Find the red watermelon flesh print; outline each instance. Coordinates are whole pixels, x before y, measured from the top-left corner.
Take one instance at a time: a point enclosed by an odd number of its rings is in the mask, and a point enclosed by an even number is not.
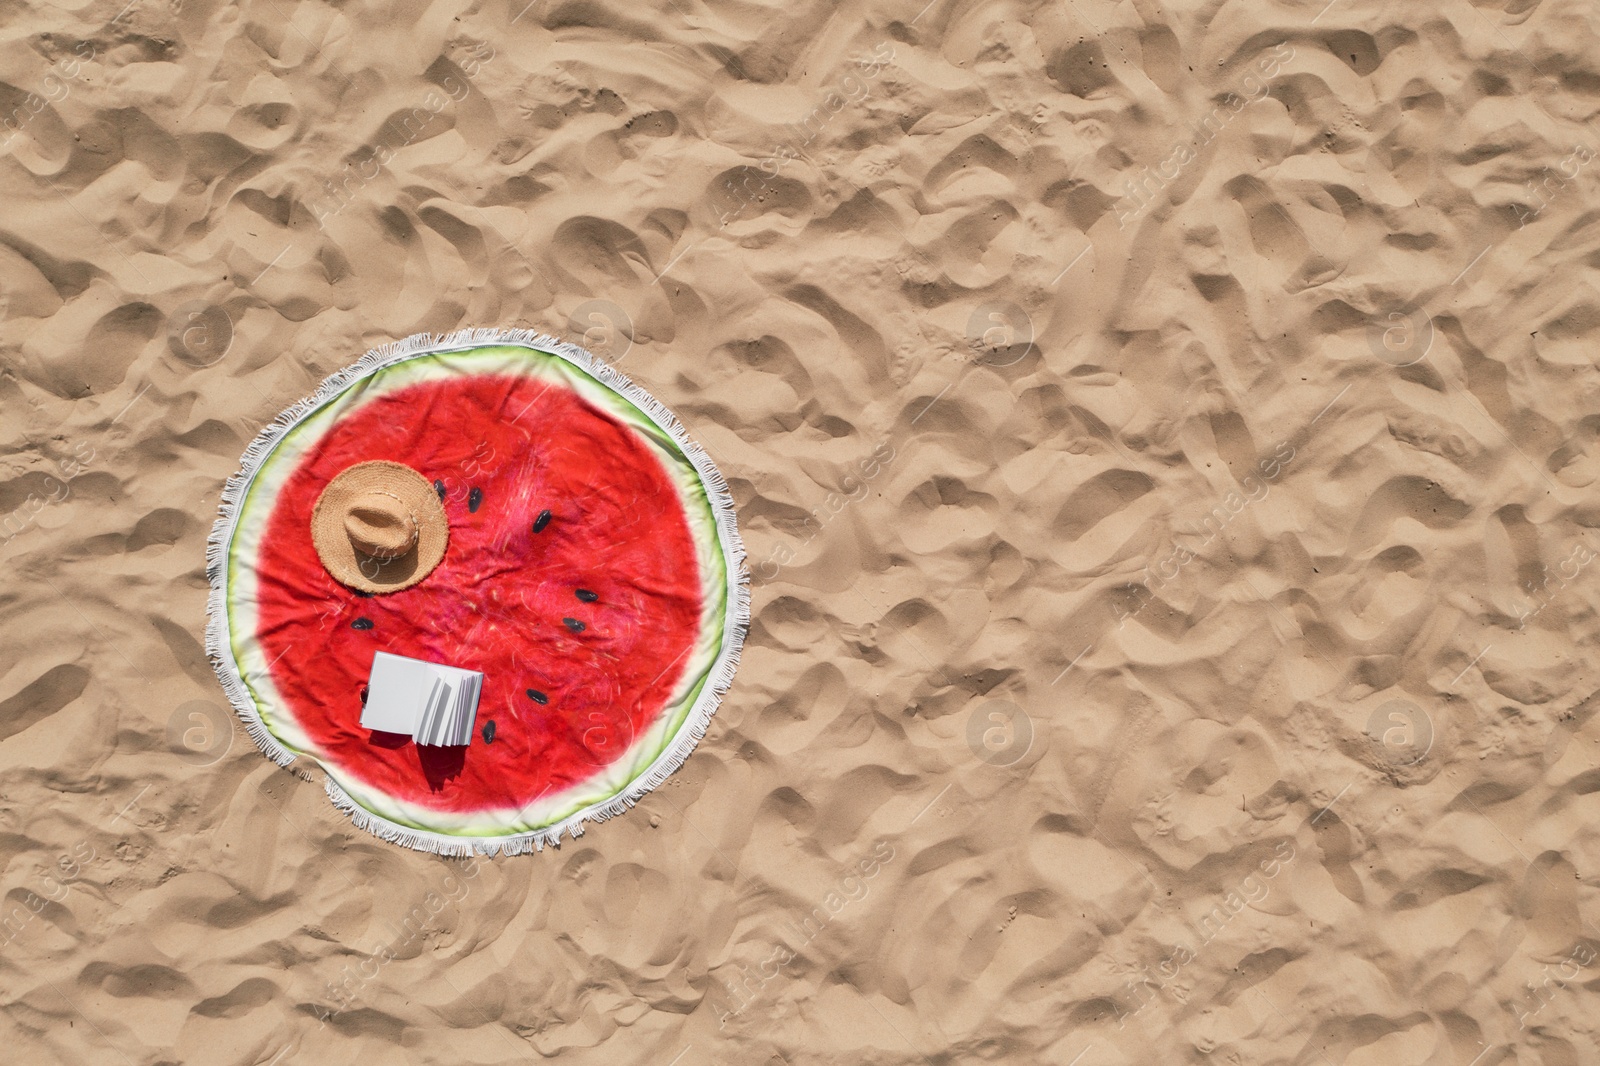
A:
[[[588,779],[619,755],[654,721],[683,675],[700,625],[703,593],[694,541],[677,489],[641,435],[556,380],[511,375],[464,375],[423,381],[375,397],[342,418],[298,461],[273,502],[258,560],[259,601],[255,632],[282,702],[330,767],[385,794],[432,810],[459,813],[520,807]],[[351,464],[374,459],[398,460],[418,470],[444,493],[451,534],[443,562],[422,583],[396,593],[366,597],[336,582],[320,564],[308,526],[314,501],[330,479]],[[417,746],[410,737],[370,732],[359,725],[363,684],[378,650],[479,670],[485,674],[473,742],[466,748]]]

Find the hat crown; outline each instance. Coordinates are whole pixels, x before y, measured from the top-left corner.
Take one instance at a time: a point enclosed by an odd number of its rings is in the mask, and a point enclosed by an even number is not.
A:
[[[379,491],[364,493],[351,502],[344,519],[344,526],[352,546],[357,552],[376,559],[392,559],[406,554],[418,541],[418,525],[415,517],[399,496]]]
[[[332,578],[345,586],[371,594],[396,592],[417,584],[436,568],[444,557],[449,537],[449,520],[443,506],[442,482],[431,483],[412,467],[388,460],[370,460],[344,468],[328,482],[311,510],[310,532],[318,557]]]

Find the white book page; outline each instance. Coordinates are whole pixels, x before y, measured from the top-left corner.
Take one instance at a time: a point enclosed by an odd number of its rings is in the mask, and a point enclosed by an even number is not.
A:
[[[365,729],[412,735],[420,721],[423,699],[433,682],[429,663],[384,652],[376,652],[368,684],[368,694],[360,721]]]
[[[369,679],[367,700],[360,720],[363,728],[412,735],[417,744],[440,745],[468,745],[471,741],[483,677],[480,672],[377,651]]]

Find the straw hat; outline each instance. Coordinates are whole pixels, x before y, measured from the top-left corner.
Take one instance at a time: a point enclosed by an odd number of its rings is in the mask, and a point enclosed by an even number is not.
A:
[[[435,490],[423,476],[409,466],[389,461],[368,461],[348,467],[329,482],[316,501],[311,518],[312,540],[322,563],[337,582],[372,594],[403,590],[423,580],[442,560],[448,542],[448,520]]]

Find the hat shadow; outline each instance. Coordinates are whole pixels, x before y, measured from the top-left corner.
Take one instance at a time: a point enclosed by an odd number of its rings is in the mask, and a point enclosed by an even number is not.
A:
[[[406,554],[390,559],[382,560],[356,552],[355,556],[360,573],[370,582],[381,585],[393,585],[407,582],[416,572],[419,566],[420,553],[417,546],[413,546]]]
[[[311,537],[320,561],[335,581],[368,594],[393,593],[416,584],[442,561],[449,539],[449,521],[439,490],[412,467],[387,460],[374,460],[350,465],[327,482],[311,510]],[[399,557],[387,558],[387,549],[397,549],[408,540],[407,550]]]

